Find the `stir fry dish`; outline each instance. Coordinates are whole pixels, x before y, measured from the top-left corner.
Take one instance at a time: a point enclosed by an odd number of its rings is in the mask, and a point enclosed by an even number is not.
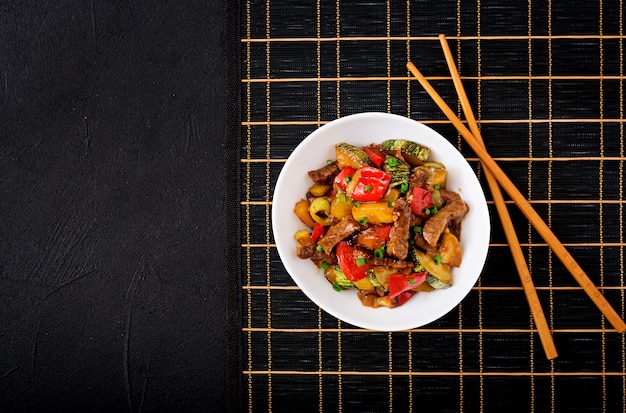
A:
[[[448,288],[452,285],[451,268],[461,266],[462,252],[459,241],[462,220],[469,210],[459,194],[446,189],[447,172],[443,163],[429,161],[430,149],[424,146],[407,140],[395,139],[363,147],[341,142],[335,146],[336,159],[317,169],[307,172],[313,183],[304,197],[295,204],[294,212],[308,228],[296,231],[296,253],[299,258],[312,260],[323,272],[334,290],[355,289],[362,304],[369,307],[399,307],[417,293]]]

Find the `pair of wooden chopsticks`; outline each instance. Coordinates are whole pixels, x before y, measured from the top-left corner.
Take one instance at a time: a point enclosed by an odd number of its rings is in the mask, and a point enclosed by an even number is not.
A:
[[[612,325],[620,333],[626,330],[626,324],[596,287],[544,221],[487,152],[451,53],[444,34],[439,37],[464,114],[471,131],[467,128],[425,78],[411,62],[407,63],[408,68],[478,156],[484,168],[486,178],[505,232],[535,324],[547,358],[552,359],[557,357],[557,352],[543,311],[527,266],[501,191],[500,186],[504,189],[541,236]]]

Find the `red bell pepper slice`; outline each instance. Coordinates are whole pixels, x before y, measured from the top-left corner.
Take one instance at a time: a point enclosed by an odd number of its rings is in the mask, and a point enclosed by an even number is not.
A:
[[[312,241],[312,242],[316,243],[319,238],[324,235],[325,230],[323,225],[316,223],[313,229],[311,237]]]
[[[377,236],[385,241],[389,241],[390,237],[390,232],[392,228],[392,224],[386,224],[384,225],[378,225],[374,226],[375,230]]]
[[[399,294],[396,299],[397,305],[398,307],[401,306],[408,301],[411,297],[417,293],[416,291],[412,290],[408,290]]]
[[[366,255],[360,250],[353,247],[345,241],[342,241],[337,244],[336,249],[337,260],[339,267],[346,277],[351,281],[358,281],[366,276],[366,271],[372,266],[368,264],[359,265],[356,259],[365,260]]]
[[[363,202],[376,202],[381,200],[386,193],[391,180],[391,175],[379,169],[369,166],[365,166],[360,169],[360,174],[352,193],[351,196],[354,201]]]
[[[398,296],[402,293],[414,289],[425,281],[427,276],[427,272],[426,271],[419,273],[414,273],[410,275],[398,274],[394,274],[390,276],[389,281],[389,293],[388,298],[392,299]]]
[[[427,218],[430,216],[424,212],[434,206],[431,192],[429,190],[419,187],[414,187],[413,192],[413,196],[411,204],[411,208],[413,213],[423,218]]]
[[[347,184],[350,180],[346,178],[351,178],[354,174],[357,171],[351,166],[345,166],[344,168],[339,174],[335,176],[334,183],[338,185],[341,189],[345,191],[346,189]]]
[[[381,167],[383,163],[386,156],[383,152],[376,148],[372,147],[366,147],[363,147],[363,149],[375,165],[379,168]]]

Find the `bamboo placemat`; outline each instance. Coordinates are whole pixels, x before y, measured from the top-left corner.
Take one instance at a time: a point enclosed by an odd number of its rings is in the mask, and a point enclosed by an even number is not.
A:
[[[495,1],[378,1],[364,2],[251,0],[240,2],[240,36],[239,225],[237,297],[239,316],[235,337],[237,388],[235,394],[240,411],[503,411],[624,411],[626,407],[626,348],[623,334],[617,334],[513,204],[509,208],[559,353],[558,359],[546,361],[502,230],[488,193],[493,228],[488,260],[479,281],[460,306],[435,323],[411,331],[391,333],[366,331],[346,324],[318,309],[295,285],[280,262],[273,241],[270,217],[274,184],[289,153],[312,131],[335,118],[366,111],[390,112],[411,117],[436,129],[462,151],[484,184],[478,160],[405,67],[411,59],[454,109],[461,111],[437,36],[446,33],[488,149],[620,314],[624,317],[624,105],[623,0],[594,2]]]

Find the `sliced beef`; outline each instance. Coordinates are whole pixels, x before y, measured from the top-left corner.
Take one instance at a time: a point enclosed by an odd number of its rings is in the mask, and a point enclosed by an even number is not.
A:
[[[434,216],[427,220],[423,227],[423,236],[428,245],[432,247],[436,247],[439,239],[446,227],[452,222],[458,222],[465,216],[468,211],[467,205],[460,199],[448,203],[434,215]]]
[[[413,238],[416,247],[421,250],[425,252],[426,252],[426,254],[432,257],[434,257],[440,252],[435,248],[430,246],[425,240],[422,234],[418,232]]]
[[[340,171],[336,161],[319,169],[307,172],[309,176],[316,184],[323,185],[331,185],[335,177]]]
[[[416,168],[413,172],[410,178],[409,183],[409,194],[413,192],[413,187],[418,187],[425,188],[428,182],[429,176],[427,172],[420,168]]]
[[[309,259],[313,256],[316,251],[315,245],[311,242],[311,243],[305,245],[301,245],[297,242],[296,249],[296,255],[301,259]]]
[[[390,238],[387,244],[387,253],[401,260],[405,260],[408,254],[409,241],[408,241],[412,215],[411,209],[409,203],[405,200],[399,197],[393,204],[393,225],[390,232]]]
[[[296,245],[296,255],[301,259],[311,259],[315,264],[319,266],[322,261],[324,261],[332,265],[336,264],[337,261],[335,256],[327,254],[328,253],[318,251],[313,243],[310,243],[304,246],[300,245]]]
[[[439,191],[442,202],[445,204],[449,203],[453,201],[461,199],[460,195],[454,192],[442,189],[439,190]]]
[[[324,252],[320,252],[316,251],[316,252],[311,258],[311,259],[318,267],[324,262],[328,263],[330,265],[336,265],[337,263],[336,255],[332,254],[332,255],[327,254]]]
[[[333,248],[338,243],[360,229],[360,225],[351,215],[347,215],[336,224],[329,227],[325,235],[318,240],[318,243],[327,254],[331,254]]]
[[[448,226],[448,228],[453,235],[458,239],[460,240],[461,236],[461,227],[462,222],[461,220],[457,220],[455,221],[451,221]]]
[[[424,219],[414,214],[412,214],[410,227],[418,226],[422,226],[423,224]]]
[[[382,266],[397,269],[403,269],[412,268],[414,264],[412,261],[404,261],[396,260],[392,258],[373,258],[371,257],[367,259],[367,263],[374,266]]]

